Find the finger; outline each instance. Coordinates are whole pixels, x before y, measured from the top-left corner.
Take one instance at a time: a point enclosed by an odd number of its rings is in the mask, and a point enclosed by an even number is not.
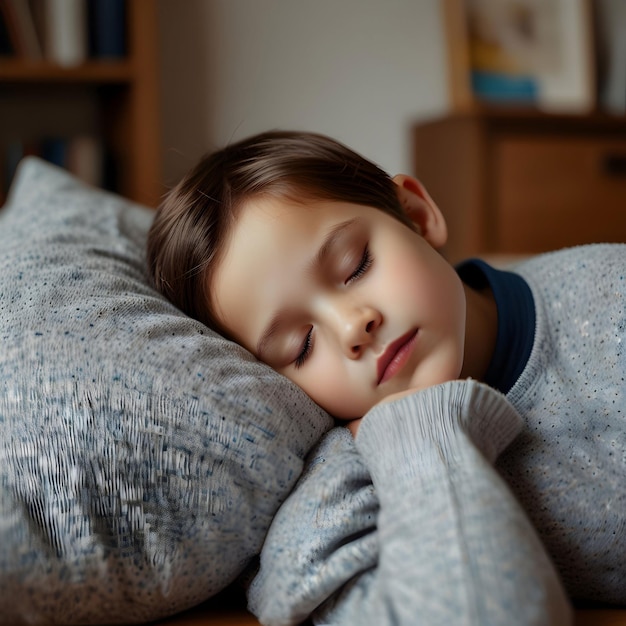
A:
[[[350,431],[354,438],[355,437],[356,437],[361,421],[362,417],[351,421],[346,424],[346,426]]]

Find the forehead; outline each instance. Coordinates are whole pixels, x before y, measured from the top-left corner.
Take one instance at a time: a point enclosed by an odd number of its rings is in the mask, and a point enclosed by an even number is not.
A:
[[[284,260],[295,254],[301,249],[303,242],[314,237],[323,227],[325,216],[315,202],[307,203],[272,197],[262,197],[248,200],[240,207],[237,217],[233,222],[229,230],[218,265],[218,270],[222,269],[246,271],[249,266],[268,261],[279,252]]]
[[[310,225],[315,221],[319,221],[321,217],[318,206],[325,203],[321,200],[293,199],[288,196],[267,196],[254,197],[244,202],[239,210],[239,214],[234,226],[234,230],[244,230],[261,226],[270,231],[278,227],[282,228],[283,222],[291,229],[298,230],[306,224]]]
[[[312,199],[308,200],[270,197],[259,197],[245,202],[240,208],[236,219],[229,230],[228,239],[224,246],[223,257],[225,259],[244,250],[248,253],[255,251],[259,253],[272,253],[277,245],[283,246],[285,252],[294,249],[300,252],[303,241],[311,242],[338,222],[368,209],[346,202]]]
[[[209,291],[216,316],[223,324],[232,318],[232,308],[243,305],[247,295],[251,300],[260,290],[267,298],[271,297],[272,284],[286,274],[294,257],[304,254],[308,243],[314,239],[323,226],[327,212],[319,210],[315,203],[302,203],[284,199],[263,197],[250,200],[241,206],[236,219],[231,226],[218,262],[210,278]],[[230,330],[231,324],[225,323],[226,328]]]
[[[212,310],[223,328],[236,340],[251,349],[244,332],[250,330],[252,335],[259,330],[256,326],[284,299],[285,285],[291,285],[290,293],[297,292],[303,273],[319,253],[319,247],[333,229],[367,211],[367,207],[331,201],[301,202],[263,198],[249,201],[241,209],[238,218],[233,225],[219,261],[214,269],[209,287]]]

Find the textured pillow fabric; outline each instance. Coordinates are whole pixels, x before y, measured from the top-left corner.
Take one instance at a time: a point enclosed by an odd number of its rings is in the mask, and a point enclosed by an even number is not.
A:
[[[32,157],[22,162],[6,206],[0,212],[0,623],[129,623],[151,620],[199,603],[232,582],[259,549],[272,517],[300,474],[304,456],[332,421],[290,382],[198,323],[183,315],[149,286],[144,266],[144,243],[153,213],[117,196],[85,186],[63,171]]]

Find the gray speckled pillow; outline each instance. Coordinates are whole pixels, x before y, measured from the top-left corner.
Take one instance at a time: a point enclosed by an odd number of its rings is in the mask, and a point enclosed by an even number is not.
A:
[[[145,621],[176,612],[208,598],[231,582],[259,549],[271,519],[301,471],[303,456],[330,425],[332,420],[287,381],[205,327],[180,313],[149,286],[144,269],[143,245],[153,212],[119,197],[85,186],[63,171],[32,157],[21,164],[7,204],[0,212],[0,622],[112,623]]]

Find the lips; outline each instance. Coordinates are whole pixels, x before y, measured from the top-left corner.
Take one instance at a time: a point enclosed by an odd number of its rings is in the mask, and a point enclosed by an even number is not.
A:
[[[378,383],[379,385],[393,377],[404,365],[408,359],[412,351],[418,331],[419,330],[413,329],[389,344],[383,353],[378,359],[377,364]]]

